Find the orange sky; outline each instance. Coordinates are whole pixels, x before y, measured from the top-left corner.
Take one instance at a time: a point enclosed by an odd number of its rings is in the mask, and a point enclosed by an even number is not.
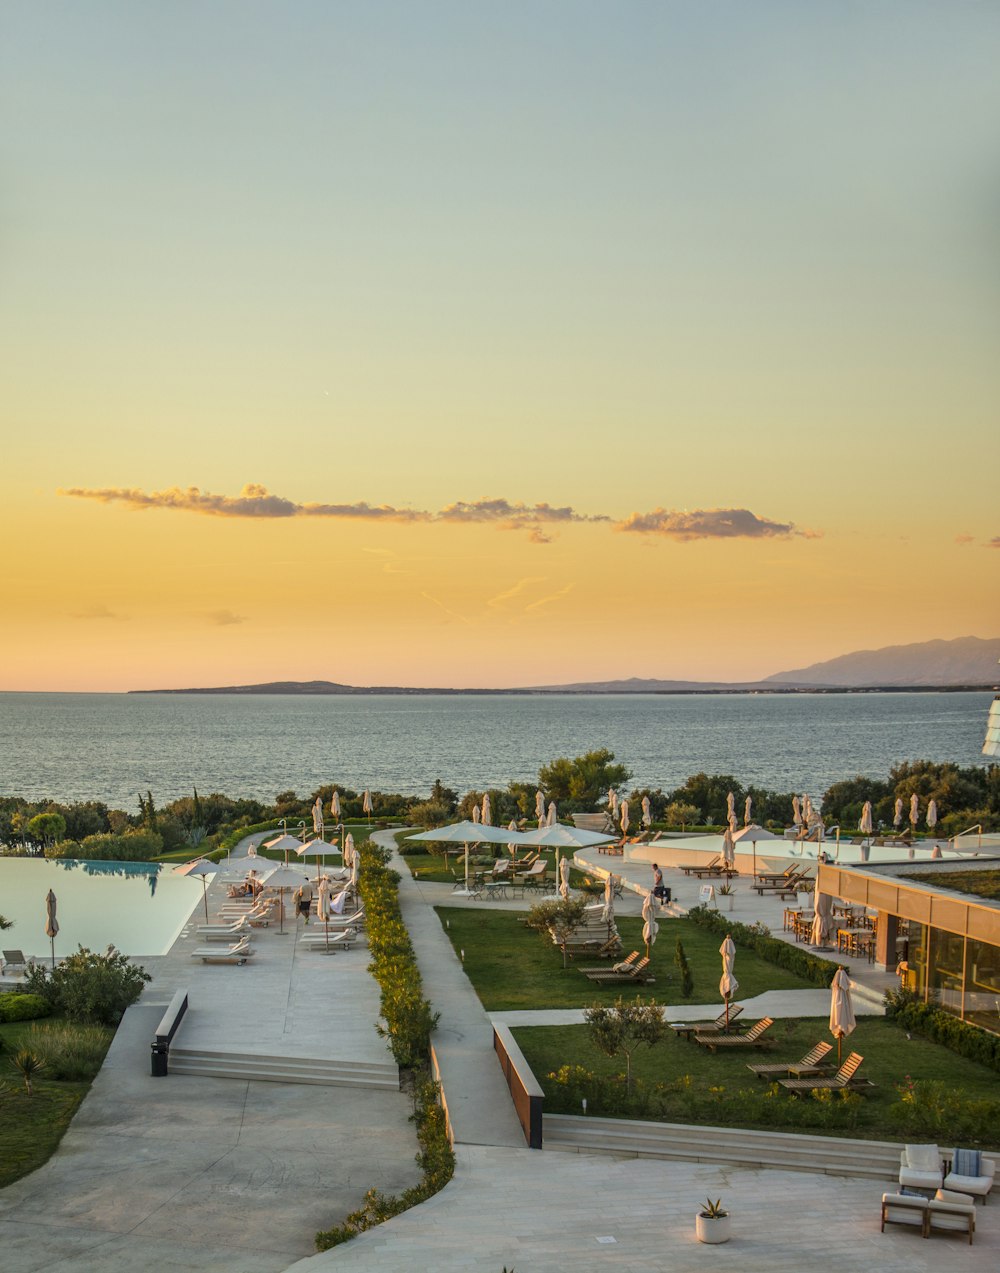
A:
[[[997,631],[997,288],[993,265],[997,12],[942,3],[848,15],[733,5],[722,27],[690,5],[627,3],[613,21],[599,4],[496,10],[433,5],[420,17],[376,4],[257,6],[250,16],[224,1],[181,17],[109,1],[86,13],[66,4],[9,14],[0,68],[6,111],[4,273],[0,579],[9,605],[0,644],[0,688],[103,690],[320,678],[363,684],[510,686],[631,676],[751,680],[859,648]],[[892,62],[874,54],[891,37]]]

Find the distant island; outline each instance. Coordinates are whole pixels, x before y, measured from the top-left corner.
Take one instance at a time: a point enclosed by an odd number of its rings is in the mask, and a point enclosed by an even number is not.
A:
[[[776,673],[760,681],[736,683],[638,678],[510,688],[378,686],[356,686],[325,680],[271,682],[233,686],[132,690],[128,693],[283,695],[407,695],[614,694],[747,694],[991,690],[1000,685],[1000,639],[967,637],[858,651],[793,671]]]

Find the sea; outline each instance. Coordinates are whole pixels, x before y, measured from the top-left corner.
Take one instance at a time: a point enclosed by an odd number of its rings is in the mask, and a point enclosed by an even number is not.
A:
[[[982,749],[991,692],[740,694],[365,695],[361,696],[0,693],[0,795],[65,802],[95,800],[135,812],[139,793],[151,792],[159,805],[197,790],[272,801],[277,793],[292,790],[305,797],[321,785],[426,795],[436,779],[459,792],[505,787],[513,780],[534,783],[542,764],[606,747],[633,772],[632,787],[672,789],[697,772],[732,774],[740,783],[819,796],[834,782],[860,774],[883,778],[900,761],[922,759],[984,766]]]

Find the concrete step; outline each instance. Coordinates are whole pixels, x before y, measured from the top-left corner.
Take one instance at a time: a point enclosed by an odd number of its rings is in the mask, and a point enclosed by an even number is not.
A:
[[[366,1062],[195,1049],[174,1046],[169,1053],[169,1070],[171,1074],[186,1074],[247,1080],[313,1084],[387,1090],[399,1090],[399,1069],[393,1062]]]
[[[889,1181],[897,1180],[901,1145],[883,1142],[736,1129],[545,1114],[543,1125],[543,1148],[563,1152],[606,1153],[624,1157],[652,1157],[672,1160],[765,1167]]]

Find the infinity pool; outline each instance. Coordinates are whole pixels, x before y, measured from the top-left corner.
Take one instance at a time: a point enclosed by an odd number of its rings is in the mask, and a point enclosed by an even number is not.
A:
[[[17,948],[29,956],[48,956],[51,944],[45,933],[45,898],[50,888],[56,895],[59,932],[55,939],[55,956],[72,954],[79,944],[102,953],[110,943],[127,955],[150,956],[166,953],[203,895],[200,880],[176,876],[170,868],[148,863],[136,863],[0,858],[0,913],[15,925],[1,934],[3,949]]]

